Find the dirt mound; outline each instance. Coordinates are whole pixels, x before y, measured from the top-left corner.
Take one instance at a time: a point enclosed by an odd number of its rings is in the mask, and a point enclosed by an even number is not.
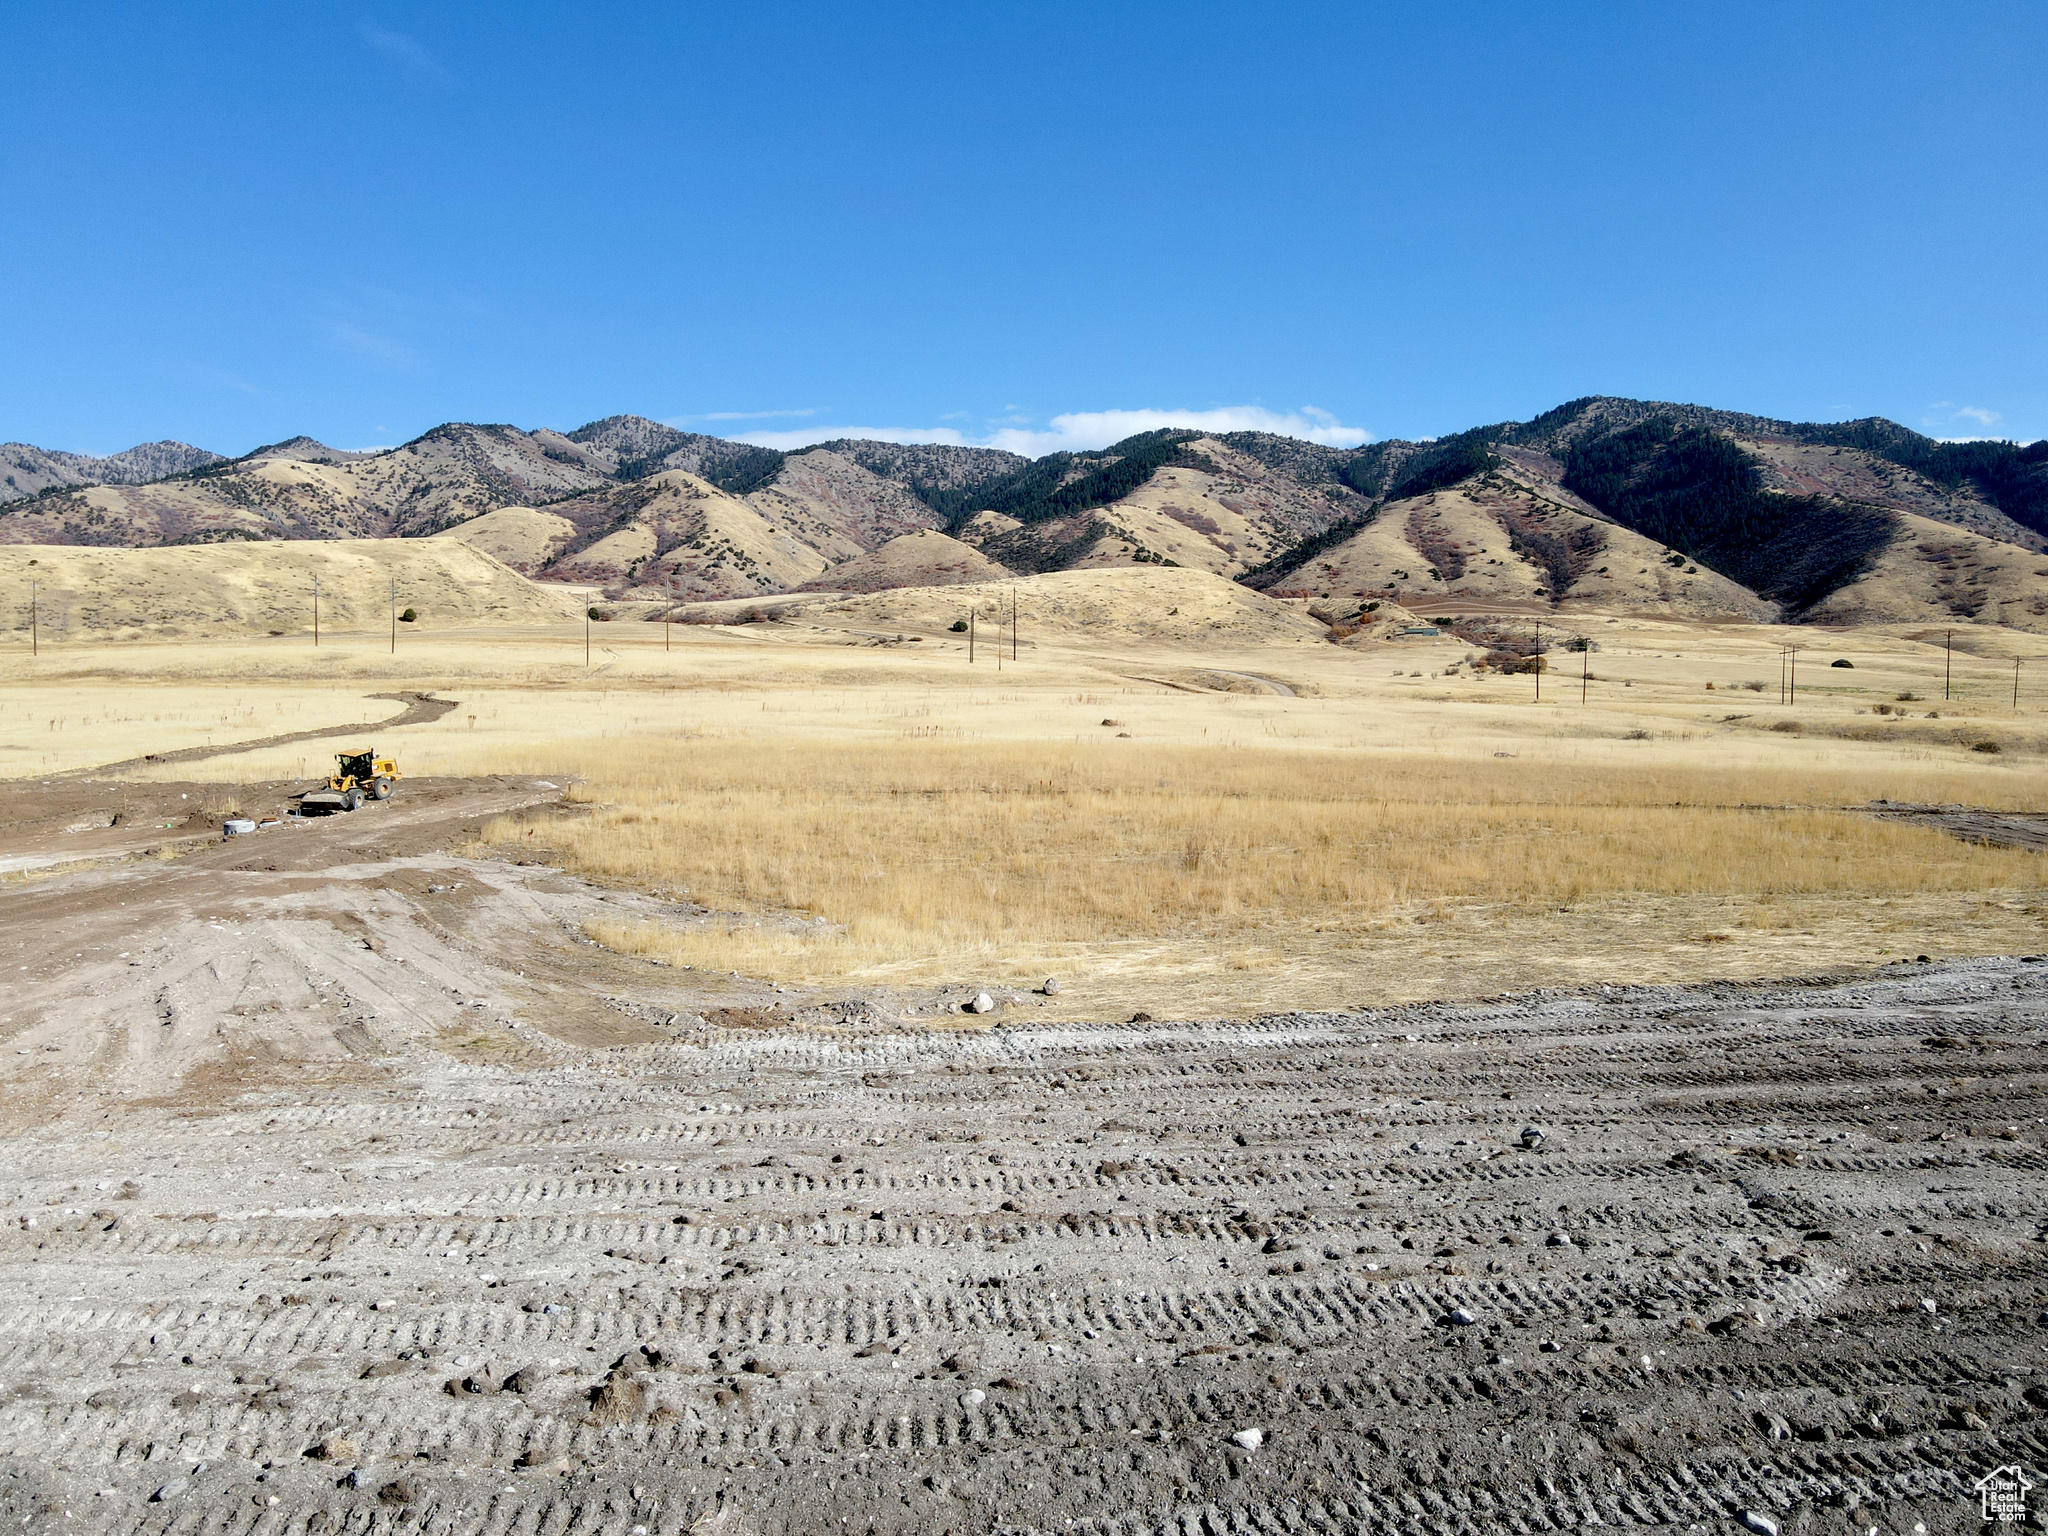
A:
[[[30,626],[30,582],[36,585],[37,619],[45,638],[170,636],[226,632],[295,633],[312,628],[314,580],[319,580],[321,626],[339,631],[384,626],[389,620],[395,578],[397,607],[415,610],[417,624],[439,627],[481,623],[545,624],[573,616],[569,600],[535,585],[488,554],[458,540],[381,540],[239,542],[154,549],[22,545],[0,546],[0,605],[8,630],[25,634]]]
[[[971,546],[936,531],[924,530],[894,538],[877,549],[843,562],[805,584],[804,590],[843,591],[863,594],[903,587],[937,587],[1006,580],[1013,573]]]
[[[826,624],[941,632],[973,613],[980,625],[1008,624],[1014,600],[1021,635],[1028,644],[1054,638],[1067,643],[1110,639],[1210,644],[1322,638],[1326,628],[1296,609],[1257,594],[1225,578],[1191,568],[1146,567],[1056,572],[1006,582],[898,589],[809,607],[805,616]]]

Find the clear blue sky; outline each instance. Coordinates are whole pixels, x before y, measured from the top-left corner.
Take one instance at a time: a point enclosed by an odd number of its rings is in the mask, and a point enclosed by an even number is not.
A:
[[[1291,417],[1339,438],[1433,435],[1603,392],[1708,403],[1809,420],[1883,414],[1938,435],[2048,435],[2048,5],[1392,5],[242,6],[182,5],[10,5],[0,17],[9,103],[0,121],[0,438],[100,453],[167,436],[232,453],[303,431],[345,448],[401,441],[445,419],[561,426],[628,411],[730,436],[871,428],[1045,447],[1144,422],[1148,409]]]

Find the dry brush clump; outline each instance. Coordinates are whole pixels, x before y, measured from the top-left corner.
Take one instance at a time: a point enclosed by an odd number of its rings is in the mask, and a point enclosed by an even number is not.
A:
[[[1188,748],[1125,751],[1035,744],[901,746],[726,742],[687,748],[629,741],[574,765],[594,806],[588,817],[536,827],[511,818],[486,827],[484,841],[497,847],[543,846],[577,872],[678,893],[743,918],[698,929],[610,924],[592,935],[611,946],[680,964],[747,965],[786,972],[886,972],[960,957],[1134,939],[1210,942],[1264,924],[1350,919],[1441,901],[1553,906],[1634,893],[1772,896],[1950,892],[2039,885],[2039,860],[1829,808],[1847,801],[1935,788],[1764,771],[1735,774],[1659,768],[1531,772],[1506,764]],[[791,914],[823,920],[809,926],[753,919]]]

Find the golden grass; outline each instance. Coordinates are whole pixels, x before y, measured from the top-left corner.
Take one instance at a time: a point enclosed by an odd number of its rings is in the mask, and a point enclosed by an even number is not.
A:
[[[1508,908],[1555,908],[1622,897],[1738,896],[1753,904],[1807,896],[1902,896],[2039,887],[2039,857],[1963,844],[1936,833],[1827,808],[1866,789],[1849,775],[1673,768],[1531,772],[1521,763],[1419,760],[1345,753],[997,744],[862,745],[631,742],[580,757],[589,817],[539,826],[510,819],[486,827],[484,841],[501,848],[544,846],[576,872],[681,894],[731,914],[824,918],[824,928],[734,918],[702,926],[599,924],[590,933],[607,946],[676,964],[763,971],[794,980],[908,977],[940,972],[965,957],[1055,955],[1091,946],[1177,938],[1208,945],[1256,930],[1361,927],[1422,904],[1478,902]]]
[[[331,721],[330,738],[136,769],[132,776],[239,782],[244,809],[282,809],[287,785],[324,771],[332,750],[375,742],[413,779],[486,773],[581,778],[589,823],[492,828],[490,838],[589,874],[689,894],[735,917],[592,934],[647,957],[822,986],[1031,981],[1057,970],[1067,986],[1038,1016],[1104,1017],[1130,1010],[1230,1013],[1629,981],[1785,976],[1912,955],[2034,952],[2048,946],[2037,861],[1840,813],[1873,797],[2032,809],[2042,806],[2043,712],[2033,691],[2010,707],[2010,654],[2048,663],[2048,642],[2002,630],[1957,637],[2007,656],[1997,669],[1957,653],[1954,700],[1944,700],[1941,647],[1876,629],[1826,635],[1855,670],[1804,669],[1797,708],[1776,702],[1776,645],[1818,637],[1772,626],[1689,625],[1624,615],[1599,621],[1600,648],[1585,706],[1568,677],[1535,702],[1531,678],[1467,677],[1452,642],[1353,649],[1290,640],[1193,643],[1047,631],[1004,671],[974,665],[941,625],[915,645],[879,644],[873,629],[766,625],[732,631],[625,624],[601,625],[586,668],[581,625],[403,636],[397,656],[378,634],[234,643],[61,644],[38,658],[0,650],[0,775],[26,778],[208,740],[244,739]],[[370,692],[440,689],[459,709],[428,725],[364,727],[401,707]],[[1230,672],[1278,679],[1296,696],[1204,688]],[[1941,710],[1941,720],[1875,715],[1907,691]]]

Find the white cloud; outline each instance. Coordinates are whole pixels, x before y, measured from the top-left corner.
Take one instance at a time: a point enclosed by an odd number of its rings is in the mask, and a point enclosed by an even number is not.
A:
[[[408,369],[412,362],[411,353],[399,343],[389,338],[347,323],[334,325],[332,332],[333,340],[346,350],[395,370]]]
[[[788,451],[822,442],[843,439],[858,439],[905,444],[937,444],[959,446],[977,446],[953,428],[915,428],[848,426],[835,426],[801,430],[753,432],[738,434],[736,441]]]
[[[367,44],[416,74],[443,84],[449,83],[451,78],[447,70],[412,36],[366,23],[360,29],[360,35]]]
[[[1928,408],[1929,414],[1923,417],[1923,426],[1937,427],[1963,420],[1972,421],[1985,428],[1994,428],[2003,420],[2000,412],[1986,408],[1966,405],[1960,406],[1945,400],[1931,404]]]
[[[803,418],[821,414],[817,408],[750,411],[720,411],[686,415],[663,419],[663,424],[680,428],[686,423],[699,422],[723,422],[757,420],[776,418]]]
[[[238,375],[225,371],[203,366],[194,366],[179,371],[183,378],[193,384],[205,387],[228,389],[255,397],[263,397],[267,392]]]
[[[1213,433],[1261,431],[1336,447],[1355,447],[1370,439],[1365,430],[1343,425],[1332,413],[1311,406],[1284,415],[1259,406],[1230,406],[1199,410],[1123,409],[1057,414],[1043,429],[1012,421],[972,438],[951,427],[919,428],[831,427],[741,434],[741,441],[788,450],[839,438],[862,438],[899,443],[927,443],[993,447],[1035,458],[1051,452],[1101,449],[1135,434],[1165,428],[1184,428]]]
[[[1188,428],[1217,434],[1242,431],[1266,432],[1336,447],[1355,447],[1369,439],[1365,430],[1343,426],[1332,413],[1311,407],[1285,415],[1257,406],[1235,406],[1192,411],[1147,409],[1070,413],[1053,417],[1047,431],[1010,427],[993,433],[988,445],[1035,457],[1054,451],[1100,448],[1138,433],[1167,428]]]

